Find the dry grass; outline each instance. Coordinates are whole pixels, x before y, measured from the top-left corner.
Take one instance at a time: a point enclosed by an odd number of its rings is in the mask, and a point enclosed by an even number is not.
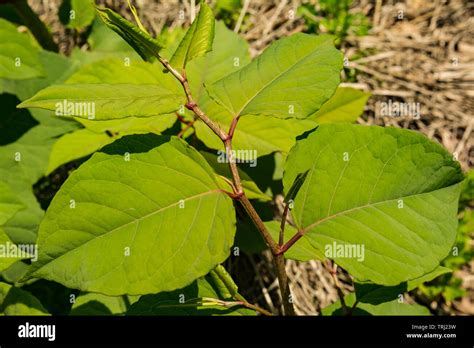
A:
[[[474,88],[474,21],[473,16],[474,4],[460,0],[441,0],[427,1],[421,0],[401,1],[361,0],[355,2],[352,11],[361,11],[366,14],[372,25],[369,35],[361,37],[348,37],[341,48],[350,62],[349,68],[357,70],[356,80],[345,85],[371,92],[373,96],[359,122],[415,129],[440,142],[457,157],[465,170],[472,168],[474,161],[474,119],[472,115]],[[244,24],[239,20],[235,28],[250,42],[252,56],[258,55],[272,40],[305,30],[304,21],[292,15],[302,0],[267,1],[263,0],[243,0],[244,7],[240,17],[245,19]],[[316,261],[303,263],[288,260],[287,267],[297,314],[316,314],[323,307],[337,300],[338,296],[333,278],[325,265]],[[276,279],[268,253],[263,255],[243,256],[227,261],[227,266],[237,276],[237,280],[247,297],[272,310],[280,308]],[[182,1],[174,0],[161,1],[135,0],[136,4],[143,22],[153,33],[159,33],[165,25],[173,27],[189,24],[189,14],[194,12],[191,0]],[[59,0],[29,1],[32,5],[53,28],[53,33],[63,52],[68,53],[74,45],[82,45],[79,37],[59,24],[56,14]],[[449,305],[436,303],[431,306],[442,306],[443,314],[474,314],[473,303],[474,294],[473,273],[473,262],[459,273],[465,280],[464,287],[470,291],[466,297]],[[409,103],[420,103],[421,117],[382,117],[380,110],[381,104],[390,100]],[[115,9],[131,19],[125,1],[102,0],[98,2]],[[338,276],[343,292],[352,291],[352,279],[339,269]],[[179,20],[179,11],[184,11],[186,20]],[[404,19],[398,18],[401,12]]]

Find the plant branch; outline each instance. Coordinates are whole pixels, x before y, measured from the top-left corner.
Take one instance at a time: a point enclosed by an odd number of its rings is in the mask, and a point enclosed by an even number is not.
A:
[[[250,303],[246,301],[240,301],[241,305],[242,305],[247,308],[254,310],[266,316],[272,316],[274,315],[270,312],[256,305]]]
[[[303,231],[299,230],[298,230],[296,234],[282,246],[279,248],[278,255],[283,254],[292,246],[304,235]]]
[[[157,57],[161,64],[181,83],[187,99],[186,108],[192,111],[201,120],[221,139],[224,144],[232,176],[232,180],[235,191],[234,193],[235,197],[231,197],[240,202],[262,236],[267,245],[271,250],[278,278],[284,309],[286,315],[295,315],[290,293],[286,271],[284,255],[280,251],[280,246],[274,241],[260,217],[246,196],[242,186],[240,177],[234,155],[232,149],[232,139],[239,117],[238,115],[233,119],[228,133],[221,129],[219,125],[209,118],[200,108],[194,100],[192,96],[191,89],[188,82],[185,71],[181,73],[174,69],[167,60],[157,54]]]
[[[287,218],[289,210],[289,203],[287,202],[286,201],[285,205],[281,220],[280,230],[279,239],[279,244],[280,250],[284,243],[284,233],[285,225]]]

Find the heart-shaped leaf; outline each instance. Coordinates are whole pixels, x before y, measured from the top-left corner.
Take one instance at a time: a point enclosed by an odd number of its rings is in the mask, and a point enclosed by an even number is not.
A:
[[[460,191],[459,183],[464,179],[459,164],[439,145],[412,131],[391,128],[371,127],[343,124],[322,125],[305,139],[298,142],[288,157],[283,182],[287,191],[299,174],[309,170],[305,181],[294,200],[293,218],[301,234],[316,248],[343,267],[360,280],[369,280],[377,284],[395,285],[431,272],[448,253],[455,240],[457,224],[457,205]]]
[[[33,264],[33,276],[53,280],[71,288],[111,295],[129,294],[134,295],[171,291],[185,286],[206,273],[228,257],[235,233],[235,215],[231,199],[221,191],[210,167],[198,152],[177,138],[173,138],[168,143],[164,137],[148,135],[124,137],[95,154],[68,178],[54,198],[40,227],[38,239],[39,260]]]

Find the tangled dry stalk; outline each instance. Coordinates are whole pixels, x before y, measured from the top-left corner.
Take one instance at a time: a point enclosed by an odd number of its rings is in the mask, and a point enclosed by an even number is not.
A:
[[[474,4],[461,0],[443,0],[425,1],[355,0],[351,11],[363,12],[369,19],[372,27],[368,36],[356,37],[349,36],[343,44],[342,49],[350,62],[349,68],[356,71],[356,80],[344,84],[355,88],[369,91],[373,94],[359,123],[386,125],[415,129],[440,142],[459,159],[465,171],[474,166],[474,119],[472,112],[474,105]],[[313,0],[242,0],[243,7],[236,24],[235,29],[249,41],[253,57],[258,54],[275,39],[305,30],[305,22],[294,13],[301,2],[317,2]],[[297,314],[316,314],[323,307],[339,299],[334,279],[329,270],[331,266],[315,261],[303,263],[288,260],[287,267]],[[280,306],[275,275],[272,270],[270,254],[247,256],[227,260],[227,267],[238,276],[237,281],[243,289],[249,289],[244,295],[271,310]],[[194,0],[136,0],[135,2],[144,23],[153,33],[159,33],[164,26],[174,27],[189,24],[190,16],[186,15],[184,20],[179,19],[179,10],[191,15],[195,12]],[[67,53],[76,45],[87,47],[75,34],[62,26],[56,18],[60,0],[29,1],[31,5],[53,29],[53,34],[60,45],[61,51]],[[474,261],[459,272],[464,281],[463,287],[468,290],[468,295],[451,305],[432,303],[432,309],[441,306],[443,314],[474,314]],[[411,103],[419,103],[421,113],[419,118],[381,116],[380,105],[388,100]],[[100,0],[99,2],[118,11],[132,20],[124,1],[112,0]],[[338,269],[338,277],[341,290],[346,293],[352,289],[352,279],[345,273]],[[276,206],[281,208],[281,202],[277,201]]]

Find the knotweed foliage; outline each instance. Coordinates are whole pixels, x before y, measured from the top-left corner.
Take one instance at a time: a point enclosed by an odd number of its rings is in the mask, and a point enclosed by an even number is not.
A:
[[[30,299],[24,313],[46,314],[48,310],[29,292],[18,287],[45,279],[79,291],[65,300],[72,304],[71,314],[88,314],[88,301],[102,302],[109,314],[242,314],[273,314],[246,301],[221,263],[264,244],[272,253],[286,315],[295,313],[284,265],[285,258],[302,261],[330,259],[354,277],[356,292],[322,313],[357,313],[356,308],[374,314],[426,314],[426,308],[403,303],[403,293],[450,270],[439,265],[451,252],[456,239],[458,203],[463,175],[457,161],[439,144],[409,130],[352,124],[362,112],[369,94],[339,86],[344,55],[334,46],[335,36],[298,33],[273,42],[263,53],[251,61],[246,41],[214,19],[212,10],[201,0],[200,11],[187,31],[166,32],[154,39],[146,30],[132,7],[138,26],[109,9],[99,7],[89,43],[93,52],[74,51],[70,59],[41,49],[27,33],[19,33],[11,23],[0,19],[1,52],[0,71],[5,93],[16,94],[21,104],[4,102],[10,114],[21,115],[35,126],[0,147],[0,242],[13,248],[0,257],[3,293],[14,291]],[[39,178],[72,161],[81,159],[81,165],[69,175],[43,214],[30,189]],[[285,208],[275,222],[254,203],[271,201],[280,191],[271,184],[275,181],[282,181]],[[15,252],[24,244],[35,244],[35,258]],[[15,304],[1,298],[0,309],[7,314],[16,312]],[[253,235],[242,239],[242,226]]]

